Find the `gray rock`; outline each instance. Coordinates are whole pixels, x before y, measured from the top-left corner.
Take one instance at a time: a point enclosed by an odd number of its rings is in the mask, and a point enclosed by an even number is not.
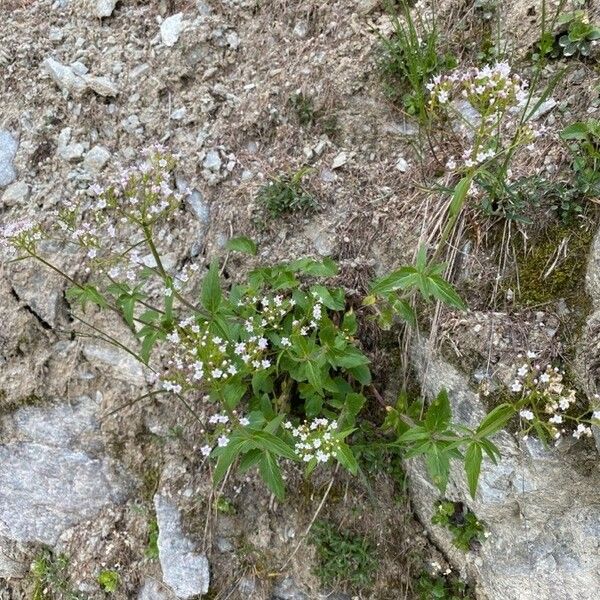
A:
[[[399,157],[396,163],[395,168],[402,173],[404,173],[408,170],[409,166],[408,162],[402,157]]]
[[[78,95],[82,93],[87,87],[85,80],[74,72],[71,67],[64,65],[52,58],[47,58],[43,61],[42,66],[59,88],[68,94]]]
[[[300,589],[293,578],[288,576],[276,584],[273,590],[273,594],[270,600],[309,600],[309,596]]]
[[[1,198],[1,204],[7,207],[11,207],[17,205],[25,203],[29,199],[30,193],[30,187],[25,181],[17,181],[6,188]]]
[[[185,25],[183,19],[183,13],[178,13],[165,19],[160,26],[160,34],[162,42],[165,46],[171,47],[175,45],[179,39],[180,36],[183,31]]]
[[[58,137],[57,150],[59,157],[68,162],[77,162],[81,160],[86,149],[85,145],[81,143],[70,143],[72,131],[70,127],[62,129]]]
[[[200,191],[194,189],[186,198],[187,203],[196,218],[204,225],[208,225],[210,218],[210,208]]]
[[[154,498],[155,509],[159,532],[158,539],[159,558],[163,574],[163,580],[179,598],[183,600],[208,593],[210,578],[208,561],[205,555],[197,551],[194,543],[185,534],[182,528],[180,514],[174,503],[164,495],[158,493]]]
[[[83,352],[86,359],[93,365],[104,369],[110,367],[114,376],[121,381],[134,385],[143,385],[145,382],[144,370],[142,364],[126,352],[108,344],[99,344],[95,342],[91,342],[84,345]]]
[[[9,185],[15,181],[16,177],[16,172],[13,163],[18,147],[18,142],[8,131],[0,129],[0,187],[4,187]]]
[[[340,168],[346,164],[348,162],[349,158],[348,154],[345,152],[341,152],[335,157],[334,158],[331,167],[332,171],[333,170]]]
[[[137,596],[137,600],[175,600],[175,596],[167,589],[165,585],[153,579],[146,579]]]
[[[214,149],[208,151],[204,159],[203,164],[204,168],[214,172],[218,172],[222,165],[222,161],[218,150]]]
[[[549,98],[549,99],[541,103],[539,107],[533,112],[529,118],[533,120],[539,119],[555,108],[559,104],[554,98]],[[533,98],[530,104],[531,108],[535,106],[540,99]]]
[[[64,404],[49,407],[23,408],[3,420],[3,427],[12,434],[0,447],[0,536],[20,542],[33,542],[54,545],[65,530],[93,517],[105,507],[125,501],[128,487],[124,478],[116,474],[107,459],[93,456],[83,449],[83,438],[98,434],[98,425],[92,416],[97,408],[95,402],[89,398],[82,398],[74,407]]]
[[[91,173],[99,173],[106,165],[111,155],[109,151],[104,146],[98,145],[90,149],[90,151],[86,154],[83,165],[86,170]]]
[[[111,16],[118,0],[95,0],[94,7],[94,13],[96,17],[102,18]]]
[[[118,96],[119,90],[117,85],[107,77],[95,77],[97,76],[85,75],[84,80],[89,88],[99,95],[105,97],[113,97]]]
[[[196,4],[196,8],[200,15],[205,16],[209,16],[212,12],[212,10],[210,6],[203,0],[197,0]]]

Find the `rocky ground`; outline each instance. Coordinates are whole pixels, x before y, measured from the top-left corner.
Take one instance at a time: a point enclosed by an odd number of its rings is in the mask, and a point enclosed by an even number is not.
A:
[[[159,142],[180,155],[176,184],[186,195],[186,208],[159,241],[173,270],[223,254],[227,238],[244,234],[259,242],[256,259],[228,258],[227,274],[235,279],[255,263],[308,255],[334,257],[341,263],[344,286],[358,297],[371,276],[411,259],[418,241],[435,235],[442,199],[422,188],[422,175],[437,169],[433,157],[421,155],[418,127],[385,95],[376,63],[380,36],[390,34],[390,21],[378,0],[301,1],[289,0],[2,0],[0,7],[0,224],[30,214],[49,218],[63,200],[85,197],[92,182],[102,182],[139,158],[144,148]],[[429,524],[436,494],[415,464],[407,464],[412,501],[404,480],[389,463],[372,458],[372,478],[357,481],[335,473],[329,500],[321,515],[344,527],[371,536],[380,565],[370,590],[325,589],[315,573],[315,546],[300,542],[331,480],[327,473],[306,484],[297,471],[287,473],[290,498],[283,506],[272,499],[253,475],[233,480],[216,492],[198,450],[199,426],[183,407],[168,399],[135,400],[148,389],[149,375],[134,360],[91,337],[78,337],[61,278],[30,262],[2,266],[0,279],[0,598],[106,598],[96,579],[102,570],[115,570],[121,579],[113,598],[165,599],[198,597],[288,600],[371,598],[380,600],[415,597],[415,580],[424,566],[437,561],[471,578],[477,597],[498,600],[521,598],[591,600],[599,588],[598,459],[592,444],[545,452],[533,443],[524,448],[507,432],[501,442],[507,459],[497,468],[486,467],[481,497],[470,506],[490,526],[491,538],[482,548],[464,555],[452,547],[446,532]],[[498,231],[468,215],[454,279],[473,309],[466,315],[443,314],[436,331],[439,354],[422,339],[410,351],[417,381],[432,395],[444,386],[455,392],[455,408],[466,423],[485,410],[473,389],[490,367],[501,374],[517,352],[543,345],[551,360],[577,345],[573,360],[584,386],[592,390],[597,379],[598,237],[588,260],[586,253],[595,228],[585,221],[589,239],[572,271],[581,291],[587,267],[590,300],[584,308],[563,293],[535,308],[511,304],[514,256],[500,259],[492,243]],[[316,212],[269,222],[256,204],[256,192],[270,177],[309,165],[308,185],[320,203]],[[582,115],[598,114],[597,67],[587,62],[569,70],[539,119],[556,128]],[[477,44],[480,14],[470,2],[447,2],[441,7],[447,34],[457,40],[456,55],[467,56]],[[517,57],[523,57],[536,39],[539,16],[531,2],[506,2],[505,27]],[[551,174],[566,157],[552,138],[516,169],[544,169]],[[397,376],[386,374],[400,359],[392,344],[378,349],[368,339],[375,363],[393,398]],[[80,259],[48,244],[46,248],[70,275],[85,278]],[[128,330],[91,311],[88,317],[125,340]],[[465,502],[466,487],[458,473],[448,497]],[[578,337],[562,335],[574,311],[582,323]],[[30,568],[50,548],[43,579]],[[494,284],[499,263],[506,266],[504,287]],[[60,555],[68,556],[68,566],[56,565]]]

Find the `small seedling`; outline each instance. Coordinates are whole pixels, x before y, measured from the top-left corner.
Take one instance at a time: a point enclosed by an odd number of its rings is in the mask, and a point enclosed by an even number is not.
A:
[[[476,515],[462,504],[449,501],[440,502],[432,519],[432,523],[446,528],[452,533],[454,545],[458,548],[465,551],[473,550],[479,546],[485,539],[485,529],[482,523],[477,519]]]
[[[296,92],[290,96],[289,103],[295,113],[300,125],[306,127],[313,125],[316,119],[316,115],[313,98],[301,92]]]
[[[346,532],[341,532],[337,526],[330,522],[322,521],[315,524],[312,531],[312,543],[315,545],[319,562],[316,572],[324,586],[333,586],[344,584],[353,589],[367,588],[372,585],[377,568],[378,562],[374,555],[374,548],[367,538]]]
[[[419,600],[466,600],[472,598],[466,584],[455,577],[451,577],[440,575],[434,575],[424,571],[418,579],[417,592]]]
[[[145,553],[146,557],[152,560],[157,559],[159,555],[158,544],[158,540],[159,530],[157,521],[154,517],[154,519],[150,520],[148,524],[148,532],[147,545]]]
[[[552,58],[568,57],[575,56],[588,57],[591,53],[592,43],[600,38],[600,27],[590,23],[587,13],[583,10],[575,10],[558,16],[556,23],[562,29],[556,34],[547,31],[543,34],[538,46],[541,55],[548,55]]]
[[[291,175],[286,175],[273,179],[261,188],[258,193],[258,201],[266,210],[271,217],[276,218],[288,213],[299,212],[306,212],[312,210],[316,207],[316,202],[312,195],[307,191],[303,185],[303,180],[311,169],[305,167],[300,169]]]
[[[69,600],[81,600],[81,595],[74,591],[69,581],[67,572],[69,563],[68,557],[64,554],[54,555],[50,549],[43,549],[33,561],[31,568],[34,584],[32,596],[32,600],[44,600],[58,598]]]
[[[560,135],[562,139],[568,143],[573,157],[572,168],[575,173],[575,183],[578,190],[584,195],[590,197],[600,197],[600,120],[590,119],[587,121],[574,123],[563,130]]]
[[[117,589],[119,585],[120,579],[119,575],[116,571],[112,570],[104,570],[100,572],[97,578],[99,584],[103,591],[110,594],[114,593]]]

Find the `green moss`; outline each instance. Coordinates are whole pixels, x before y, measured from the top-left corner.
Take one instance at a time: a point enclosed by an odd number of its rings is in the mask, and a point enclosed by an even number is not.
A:
[[[558,224],[548,228],[532,241],[527,251],[521,250],[517,255],[517,271],[510,287],[517,290],[515,301],[523,307],[541,306],[564,298],[570,309],[588,314],[590,306],[590,300],[584,289],[585,276],[589,249],[593,238],[593,232],[591,228],[574,229]],[[566,244],[566,256],[561,254],[555,266],[551,268],[561,244]]]

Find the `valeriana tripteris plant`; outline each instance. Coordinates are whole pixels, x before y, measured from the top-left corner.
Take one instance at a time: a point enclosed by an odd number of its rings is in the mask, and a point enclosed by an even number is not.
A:
[[[509,389],[514,399],[514,405],[519,414],[521,433],[525,439],[533,432],[543,440],[551,439],[558,443],[562,437],[571,435],[577,439],[583,436],[588,437],[592,436],[591,424],[600,424],[600,410],[595,410],[590,414],[586,400],[584,409],[578,399],[577,391],[564,383],[565,371],[548,364],[544,366],[540,365],[535,353],[529,351],[526,357],[520,357],[522,362],[515,370],[515,377]],[[598,396],[593,400],[598,403]]]
[[[184,267],[163,262],[161,249],[170,218],[184,211],[184,195],[175,189],[173,171],[177,160],[160,147],[153,147],[140,165],[127,169],[107,187],[95,186],[57,211],[55,223],[48,228],[28,219],[0,229],[1,252],[8,261],[34,258],[66,277],[71,285],[66,297],[74,304],[91,304],[120,316],[140,342],[129,346],[93,324],[82,312],[73,314],[91,334],[126,351],[153,371],[154,393],[175,395],[202,423],[202,438],[197,441],[202,456],[217,460],[213,476],[218,483],[236,461],[242,470],[256,467],[273,492],[281,498],[284,490],[280,459],[298,462],[307,473],[334,461],[356,474],[358,466],[347,439],[354,429],[356,417],[365,403],[371,377],[367,357],[361,352],[356,336],[357,316],[347,308],[343,289],[319,282],[337,275],[337,266],[329,259],[318,261],[306,258],[252,271],[243,284],[223,287],[216,261],[207,270],[189,259]],[[374,285],[394,307],[419,292],[462,308],[462,301],[440,275],[439,267],[426,265],[426,252],[422,248],[416,268],[407,267]],[[83,281],[66,272],[43,255],[46,239],[78,251],[83,260]],[[229,242],[229,248],[255,254],[256,246],[246,238],[237,238]],[[198,293],[195,286],[201,269],[205,273]]]
[[[458,69],[447,75],[436,76],[427,86],[430,92],[429,108],[433,113],[460,121],[456,132],[461,134],[463,146],[460,156],[450,156],[447,165],[449,170],[468,173],[497,157],[503,158],[512,153],[516,147],[531,143],[545,131],[542,127],[533,127],[528,119],[522,119],[522,113],[527,105],[529,96],[528,83],[517,74],[513,73],[508,63],[498,63],[480,68]],[[476,112],[470,121],[464,114],[464,101]]]

